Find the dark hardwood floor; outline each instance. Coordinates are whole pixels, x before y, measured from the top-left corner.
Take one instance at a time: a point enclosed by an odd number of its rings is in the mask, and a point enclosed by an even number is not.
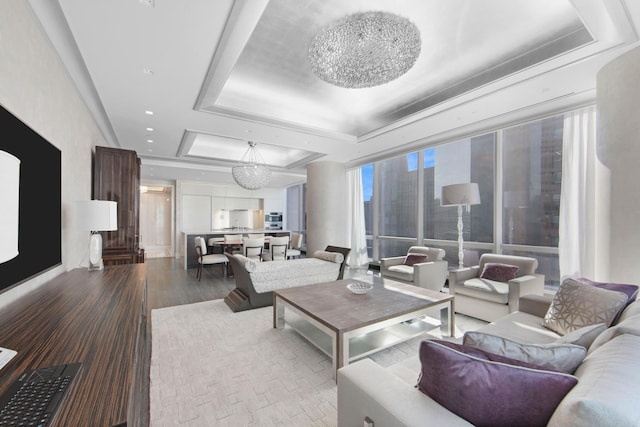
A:
[[[196,278],[196,268],[184,269],[183,260],[172,258],[153,258],[145,260],[147,264],[147,280],[148,284],[147,295],[147,303],[150,310],[158,308],[187,304],[224,298],[229,292],[235,288],[235,281],[233,277],[224,277],[221,265],[215,265],[205,266],[200,281]]]

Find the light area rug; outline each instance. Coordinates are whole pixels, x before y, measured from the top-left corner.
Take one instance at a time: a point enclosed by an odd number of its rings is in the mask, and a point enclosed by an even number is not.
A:
[[[233,313],[221,299],[198,303],[152,310],[152,348],[150,378],[150,425],[154,427],[199,426],[337,426],[337,389],[330,359],[290,328],[279,330],[272,328],[273,308],[269,307]],[[384,367],[417,354],[418,344],[427,334],[369,356]],[[435,327],[432,335],[440,337],[439,328]]]

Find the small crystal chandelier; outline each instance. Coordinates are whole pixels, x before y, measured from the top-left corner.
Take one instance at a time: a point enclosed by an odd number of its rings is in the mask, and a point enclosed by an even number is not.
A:
[[[363,88],[377,86],[391,81],[405,74],[415,63],[421,51],[420,33],[416,26],[408,20],[400,16],[384,12],[364,12],[350,15],[338,21],[331,27],[324,30],[315,37],[310,46],[308,56],[314,74],[325,82],[345,88]]]
[[[232,167],[232,175],[237,184],[246,189],[253,190],[259,189],[268,184],[271,177],[271,172],[269,168],[264,165],[264,161],[258,152],[256,147],[256,143],[252,141],[248,141],[249,148],[245,153],[240,161],[243,164]]]

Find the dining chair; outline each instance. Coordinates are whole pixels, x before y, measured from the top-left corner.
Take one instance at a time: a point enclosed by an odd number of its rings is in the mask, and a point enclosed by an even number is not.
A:
[[[207,248],[205,240],[200,235],[194,238],[195,249],[198,256],[198,261],[197,278],[200,282],[201,279],[203,266],[205,265],[222,264],[223,274],[226,277],[227,266],[228,260],[226,256],[222,254],[207,254]]]
[[[286,260],[286,253],[289,243],[290,236],[282,236],[280,237],[271,237],[269,244],[269,249],[264,251],[263,250],[262,259],[266,261],[282,260]]]
[[[233,254],[238,253],[242,253],[243,238],[242,234],[223,234],[224,240],[223,244],[228,245],[225,250]]]
[[[248,258],[253,260],[262,261],[262,256],[264,248],[264,237],[258,238],[243,238],[243,255]]]
[[[291,233],[290,247],[287,249],[286,254],[287,259],[300,258],[301,254],[301,250],[303,235],[300,233]]]
[[[218,250],[221,253],[225,251],[221,249],[221,248],[219,244],[224,242],[224,238],[222,237],[212,237],[207,239],[207,247],[210,247],[212,253],[217,253]],[[217,247],[217,252],[216,250]]]

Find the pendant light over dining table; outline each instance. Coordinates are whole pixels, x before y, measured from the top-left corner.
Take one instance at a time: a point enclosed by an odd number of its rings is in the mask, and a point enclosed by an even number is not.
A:
[[[269,183],[271,176],[271,171],[264,163],[264,161],[257,150],[256,143],[252,141],[248,141],[249,148],[245,153],[240,161],[242,164],[232,167],[232,174],[234,179],[238,185],[246,189],[253,190],[260,189]]]

